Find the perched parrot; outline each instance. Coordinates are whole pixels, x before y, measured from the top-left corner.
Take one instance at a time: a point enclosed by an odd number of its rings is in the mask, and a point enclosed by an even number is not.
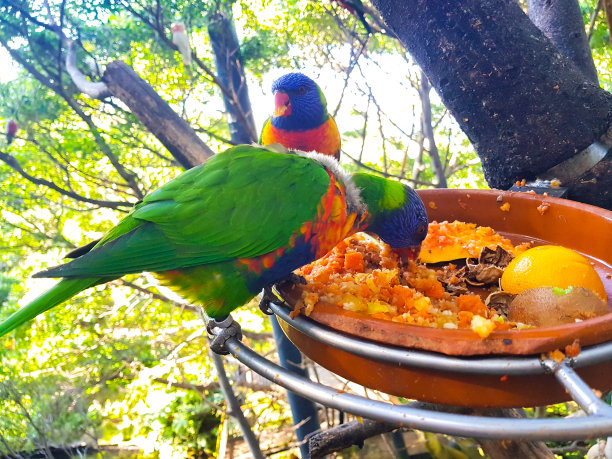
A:
[[[364,8],[363,4],[361,0],[335,0],[347,10],[358,18],[364,27],[367,33],[371,33],[372,32],[371,28],[367,22],[365,18],[364,12]]]
[[[346,176],[335,159],[318,153],[278,152],[252,146],[238,146],[214,156],[206,163],[187,171],[148,195],[122,220],[98,241],[72,253],[73,260],[39,273],[33,277],[63,278],[56,285],[0,323],[0,336],[88,288],[120,277],[126,274],[150,271],[191,301],[200,303],[209,317],[222,320],[234,309],[244,304],[262,290],[291,276],[292,271],[324,255],[347,236],[361,230],[376,234],[402,255],[414,257],[427,232],[428,222],[423,202],[409,186],[377,176],[363,173]]]
[[[271,87],[275,97],[275,108],[274,115],[265,122],[261,132],[259,143],[263,145],[278,143],[290,149],[295,149],[305,151],[316,151],[339,159],[340,149],[340,136],[336,123],[327,111],[327,102],[318,85],[310,78],[300,73],[290,73],[278,78]]]
[[[183,62],[186,67],[190,67],[192,58],[191,51],[190,42],[183,23],[177,23],[172,25],[171,29],[172,31],[172,42],[176,45],[178,49],[181,54]]]
[[[17,123],[13,120],[9,120],[6,126],[6,133],[7,145],[11,144],[18,130],[18,126]]]

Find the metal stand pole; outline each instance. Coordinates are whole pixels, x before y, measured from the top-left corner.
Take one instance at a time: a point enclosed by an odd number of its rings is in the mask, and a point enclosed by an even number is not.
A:
[[[244,439],[248,446],[252,456],[255,459],[265,459],[261,451],[257,440],[249,424],[241,410],[240,405],[234,393],[226,374],[223,362],[220,356],[209,349],[209,356],[213,362],[217,373],[219,385],[224,396],[228,409],[227,414],[238,424]]]
[[[293,423],[297,426],[296,433],[297,438],[300,443],[300,449],[302,458],[309,458],[309,448],[307,443],[304,443],[304,438],[309,434],[320,429],[318,414],[315,404],[310,400],[302,397],[288,390],[286,392],[292,412]],[[295,374],[308,379],[307,371],[302,367],[302,356],[300,352],[285,335],[277,321],[276,316],[272,315],[270,318],[279,355],[279,359],[282,367]]]

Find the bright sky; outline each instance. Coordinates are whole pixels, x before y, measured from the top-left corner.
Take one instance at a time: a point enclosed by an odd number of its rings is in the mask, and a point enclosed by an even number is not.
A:
[[[0,69],[3,69],[0,72],[0,83],[4,83],[12,80],[16,78],[19,70],[18,66],[14,63],[9,54],[3,47],[0,47]]]

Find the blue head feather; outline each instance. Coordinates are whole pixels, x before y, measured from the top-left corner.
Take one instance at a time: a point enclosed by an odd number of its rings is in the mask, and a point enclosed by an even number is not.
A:
[[[316,128],[325,122],[329,117],[327,110],[325,97],[316,83],[308,77],[300,73],[295,72],[287,74],[277,79],[272,86],[272,90],[275,94],[280,91],[287,94],[290,100],[291,106],[291,114],[287,116],[271,117],[271,123],[275,128],[287,130],[306,130]]]
[[[394,210],[385,212],[384,218],[380,219],[378,228],[371,228],[383,241],[393,248],[397,248],[414,247],[419,246],[427,234],[428,226],[428,219],[425,207],[421,199],[413,189],[405,185],[404,186],[406,197],[404,206]]]
[[[395,249],[401,249],[419,246],[427,234],[428,224],[428,216],[424,205],[418,194],[409,186],[400,182],[384,178],[373,174],[357,172],[351,176],[353,182],[360,189],[359,193],[362,200],[366,205],[370,215],[366,231],[376,234],[386,243]]]

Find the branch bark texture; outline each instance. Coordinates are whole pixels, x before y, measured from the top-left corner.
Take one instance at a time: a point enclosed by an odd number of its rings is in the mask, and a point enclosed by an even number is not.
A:
[[[499,0],[438,1],[428,0],[373,0],[386,22],[420,66],[474,146],[481,160],[486,178],[491,187],[508,188],[518,179],[530,179],[578,153],[601,137],[612,123],[612,95],[592,83],[570,62],[559,53],[549,40],[527,17],[516,2]],[[598,186],[590,191],[596,201],[584,201],[607,207],[597,194],[605,187]]]
[[[429,145],[429,155],[431,159],[432,165],[434,171],[438,182],[437,187],[440,188],[447,188],[447,183],[444,168],[441,162],[435,139],[432,122],[431,104],[429,95],[430,87],[429,83],[425,74],[421,71],[421,85],[419,89],[422,109],[422,131],[424,136],[428,139]]]
[[[50,181],[32,176],[24,170],[20,163],[15,158],[8,154],[0,151],[0,160],[9,166],[27,180],[37,185],[41,185],[49,188],[73,199],[77,201],[83,202],[109,208],[115,209],[131,207],[134,203],[115,201],[111,201],[94,199],[82,196],[70,190],[65,189]]]
[[[138,76],[134,70],[122,61],[114,61],[107,66],[103,79],[111,93],[125,103],[133,113],[155,137],[159,139],[182,166],[188,169],[202,163],[215,153],[204,143],[182,118],[177,115],[170,107],[153,89],[148,83]]]
[[[237,144],[248,144],[257,140],[257,134],[249,97],[247,84],[240,52],[239,42],[231,15],[223,12],[218,12],[211,16],[208,26],[208,31],[213,52],[214,53],[218,78],[222,85],[227,88],[233,97],[223,93],[223,99],[228,115],[229,129],[232,141]]]
[[[551,41],[559,52],[579,69],[591,83],[598,85],[598,76],[588,43],[581,11],[577,0],[527,0],[529,18]]]
[[[329,454],[345,449],[354,445],[363,446],[365,440],[371,437],[395,430],[399,428],[399,426],[392,424],[380,422],[364,418],[363,422],[356,421],[352,421],[324,431],[315,432],[307,437],[311,459],[321,458]]]

